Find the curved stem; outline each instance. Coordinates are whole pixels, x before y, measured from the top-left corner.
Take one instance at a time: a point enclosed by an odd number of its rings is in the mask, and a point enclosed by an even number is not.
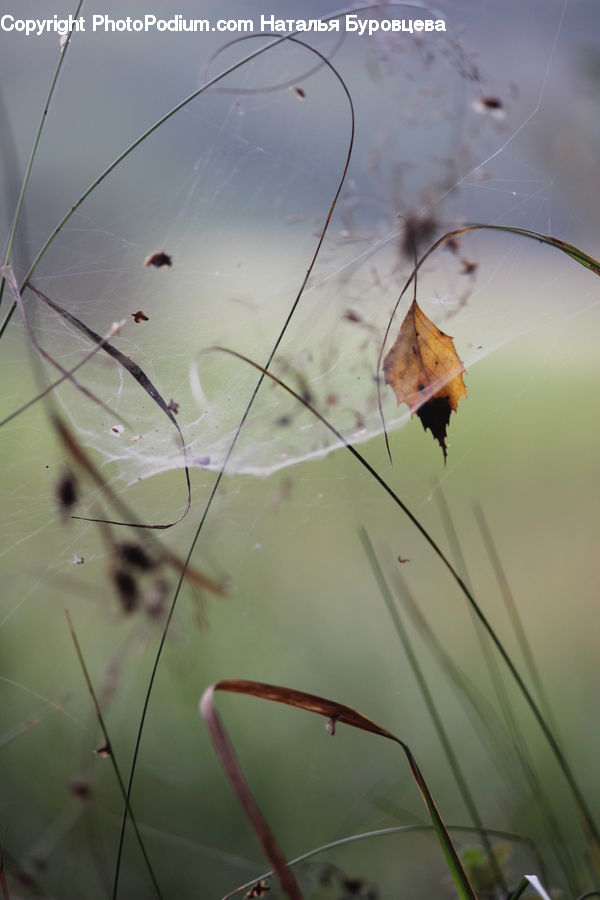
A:
[[[46,101],[34,140],[18,200],[8,243],[4,264],[6,267],[10,262],[11,256],[22,211],[25,197],[31,174],[52,98],[71,38],[72,32],[69,32],[65,43],[61,50],[59,60],[54,73]],[[0,338],[14,311],[16,305],[14,302],[0,331]],[[83,0],[79,0],[73,16],[74,19],[78,18],[79,13],[83,4]],[[0,305],[3,295],[5,282],[3,277],[0,286]]]
[[[354,108],[351,96],[343,79],[331,62],[321,53],[298,38],[289,36],[284,38],[303,47],[319,57],[335,76],[340,84],[348,102],[351,119],[351,126],[347,152],[341,175],[316,246],[297,294],[270,352],[264,367],[258,367],[261,374],[254,388],[243,415],[240,420],[212,488],[188,551],[165,623],[151,672],[134,747],[127,790],[127,801],[124,805],[115,869],[112,899],[117,900],[119,877],[128,811],[142,735],[151,694],[166,638],[181,589],[186,569],[189,564],[205,522],[232,454],[264,379],[299,304],[319,254],[346,177],[354,144],[355,124]],[[255,57],[256,53],[245,57],[243,61],[230,68],[228,72],[233,71],[249,60]],[[280,40],[267,46],[262,52],[281,42]]]
[[[223,352],[250,365],[275,382],[319,419],[325,426],[369,473],[405,514],[425,540],[446,568],[468,601],[476,616],[487,633],[508,669],[543,733],[573,795],[587,833],[597,848],[600,848],[600,833],[584,796],[562,751],[536,701],[465,581],[431,535],[380,474],[369,463],[321,413],[292,388],[276,376],[242,354],[224,347],[212,347],[211,351]]]

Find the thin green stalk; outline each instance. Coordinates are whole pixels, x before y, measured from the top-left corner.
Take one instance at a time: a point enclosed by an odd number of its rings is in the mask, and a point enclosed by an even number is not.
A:
[[[495,576],[530,678],[536,690],[540,705],[543,710],[547,720],[552,726],[557,731],[550,704],[528,639],[524,628],[505,572],[486,518],[480,503],[474,503],[473,508],[478,527]]]
[[[97,697],[92,684],[78,639],[75,632],[73,623],[67,610],[65,614],[78,659],[91,697],[98,722],[100,726],[105,744],[121,794],[127,806],[137,840],[157,897],[162,900],[162,895],[135,818],[127,797],[125,787],[104,720]]]
[[[18,200],[12,227],[9,238],[4,265],[7,266],[10,262],[13,247],[28,185],[50,105],[71,38],[72,32],[69,32],[65,43],[60,53],[58,61],[35,137]],[[1,338],[16,306],[14,302],[0,331]],[[83,0],[79,0],[72,18],[77,18],[83,4]],[[0,306],[3,298],[5,281],[3,277],[0,283]]]
[[[131,763],[127,789],[127,803],[124,807],[115,867],[112,900],[116,900],[118,888],[128,810],[145,721],[153,687],[169,627],[173,617],[185,574],[222,479],[259,391],[303,295],[321,249],[346,178],[354,145],[355,129],[355,115],[352,97],[344,80],[334,66],[323,54],[304,42],[292,36],[284,38],[303,47],[320,58],[337,79],[347,99],[350,113],[350,132],[346,156],[340,177],[314,251],[299,289],[274,344],[271,349],[264,367],[257,366],[260,374],[213,485],[186,556],[184,563],[165,622],[153,664],[143,705]],[[257,56],[257,52],[248,56],[222,74],[220,78]],[[279,39],[261,50],[264,52],[284,39]],[[213,79],[209,84],[214,84],[217,79]]]
[[[477,806],[445,728],[405,627],[366,530],[362,527],[359,531],[360,539],[397,634],[400,639],[414,676],[422,695],[466,808],[474,825],[482,835],[486,854],[496,882],[506,893],[508,886],[486,832]]]
[[[470,608],[474,628],[494,692],[513,744],[516,754],[529,787],[542,812],[544,820],[548,822],[553,841],[554,854],[561,860],[561,867],[574,894],[580,890],[575,866],[568,848],[568,844],[550,807],[535,771],[535,767],[511,704],[505,684],[480,623]],[[444,529],[455,563],[471,590],[472,586],[461,545],[445,495],[438,484],[434,491]]]
[[[575,246],[551,235],[514,226],[474,223],[447,232],[431,245],[418,261],[406,281],[395,303],[388,321],[381,344],[376,366],[377,382],[377,400],[379,413],[384,433],[386,449],[391,464],[392,460],[391,450],[384,417],[381,396],[381,388],[383,379],[380,378],[383,356],[394,318],[402,299],[413,281],[416,280],[419,269],[436,250],[449,240],[477,231],[483,230],[503,232],[531,239],[555,248],[568,255],[571,259],[589,269],[596,275],[600,275],[600,262]]]
[[[260,371],[281,387],[312,413],[340,442],[391,498],[411,522],[443,564],[474,610],[476,615],[495,646],[539,726],[570,789],[588,834],[595,847],[600,850],[600,834],[586,800],[576,780],[568,762],[535,700],[505,648],[462,577],[427,530],[385,480],[368,462],[321,413],[292,388],[272,373],[267,371],[257,363],[240,353],[224,347],[215,347],[211,350],[225,353],[242,361]]]
[[[527,876],[527,875],[522,878],[514,892],[510,895],[509,900],[518,900],[528,888],[532,887],[542,900],[550,900],[549,896],[543,888],[536,876]]]
[[[434,831],[434,826],[430,824],[414,824],[412,825],[394,826],[356,834],[332,841],[310,850],[287,862],[288,867],[292,867],[322,853],[366,840],[378,838],[390,835]],[[495,829],[480,829],[476,827],[457,825],[446,825],[447,830],[451,832],[482,835],[482,831],[489,836],[504,840],[524,843],[528,845],[534,854],[544,878],[544,864],[538,849],[533,841],[528,837],[511,832]],[[269,878],[274,874],[272,870],[266,872],[239,886],[224,896],[221,900],[228,900],[260,881]],[[596,896],[592,893],[584,896]]]
[[[95,189],[138,147],[178,112],[213,86],[235,71],[269,50],[284,40],[293,40],[289,35],[275,40],[249,54],[241,60],[231,65],[215,76],[176,105],[158,120],[122,152],[88,187],[79,197],[70,209],[66,212],[45,241],[31,265],[20,287],[22,293],[27,282],[33,275],[52,243],[74,214]],[[1,339],[15,311],[16,303],[13,303],[0,329],[0,339]]]
[[[207,82],[174,107],[156,122],[127,148],[95,179],[58,223],[45,242],[30,267],[20,287],[22,293],[26,283],[32,276],[52,243],[64,226],[87,198],[121,162],[125,160],[133,151],[167,121],[188,104],[223,79],[252,60],[267,52],[273,47],[285,41],[293,41],[300,43],[295,36],[297,32],[279,37],[233,64]],[[33,152],[27,169],[26,178],[18,208],[19,213],[41,134],[54,88],[70,38],[69,35],[55,74],[40,124]],[[15,311],[16,303],[13,302],[0,329],[1,339]],[[342,9],[323,17],[323,21],[329,21],[339,18],[350,10]],[[246,35],[234,41],[237,43],[253,37],[263,38],[267,35]],[[16,232],[17,216],[13,228],[10,245],[11,247]],[[354,12],[371,9],[367,5],[355,7]],[[84,0],[79,0],[75,15],[79,13]],[[4,285],[3,280],[0,284],[0,302],[3,294]],[[328,59],[322,55],[323,62],[327,65],[331,65]],[[402,6],[406,4],[391,2],[390,6]],[[9,262],[8,255],[5,264]]]

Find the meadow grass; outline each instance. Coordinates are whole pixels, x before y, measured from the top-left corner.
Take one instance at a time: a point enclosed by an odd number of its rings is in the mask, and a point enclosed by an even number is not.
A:
[[[121,878],[128,822],[132,824],[154,896],[171,896],[159,873],[138,813],[134,789],[151,700],[185,577],[194,582],[193,558],[249,414],[265,382],[286,393],[336,438],[368,481],[401,520],[406,520],[444,572],[469,609],[495,694],[496,714],[461,668],[434,627],[422,622],[418,627],[422,640],[429,640],[456,697],[475,717],[481,742],[497,751],[516,792],[525,790],[543,823],[545,849],[553,854],[553,879],[557,873],[573,897],[593,896],[600,836],[586,792],[569,760],[568,741],[559,738],[544,683],[493,541],[493,535],[480,510],[478,520],[497,578],[510,611],[515,638],[526,664],[526,677],[474,591],[467,571],[463,548],[446,504],[440,507],[450,549],[449,553],[396,489],[380,460],[375,464],[340,433],[330,419],[303,394],[271,371],[272,363],[302,300],[340,197],[353,150],[355,124],[352,96],[342,75],[326,56],[296,36],[266,41],[218,73],[154,123],[93,180],[43,242],[18,284],[9,267],[22,219],[27,190],[63,62],[70,49],[67,43],[56,67],[24,176],[8,238],[0,297],[6,311],[0,331],[3,342],[16,309],[25,314],[24,300],[44,257],[80,207],[115,170],[180,111],[235,72],[287,41],[302,48],[338,82],[348,110],[347,154],[319,227],[313,252],[275,341],[262,361],[253,360],[229,347],[211,348],[210,353],[222,353],[256,373],[254,385],[223,462],[207,490],[200,510],[191,505],[192,533],[175,544],[181,561],[167,605],[161,610],[160,635],[152,657],[141,704],[128,714],[137,719],[133,729],[133,749],[126,767],[102,710],[102,699],[88,671],[88,651],[79,640],[77,625],[68,624],[103,739],[104,755],[111,760],[123,808],[107,892],[113,897],[124,895]],[[435,833],[456,893],[462,898],[519,898],[527,889],[544,897],[540,882],[506,871],[504,852],[495,842],[500,839],[530,846],[541,876],[545,881],[544,861],[532,837],[520,831],[489,828],[468,774],[469,757],[448,731],[443,708],[429,684],[424,665],[425,649],[416,650],[404,620],[411,602],[400,580],[390,585],[369,530],[361,529],[360,540],[365,556],[361,565],[365,582],[374,579],[369,595],[379,594],[421,696],[417,703],[426,709],[469,820],[446,825],[404,732],[378,725],[349,703],[306,692],[278,677],[276,683],[217,677],[213,689],[249,694],[314,712],[328,719],[330,734],[345,723],[401,745],[431,822],[375,829],[319,844],[288,863],[239,766],[233,746],[214,707],[211,689],[207,688],[202,706],[219,758],[287,897],[319,896],[328,890],[347,891],[347,896],[375,896],[367,880],[354,883],[340,871],[323,869],[324,875],[295,877],[294,867],[338,847],[426,830]],[[104,505],[116,507],[119,516],[132,524],[139,558],[146,552],[153,571],[163,560],[153,524],[134,514],[116,498],[108,478],[82,447],[57,410],[50,391],[45,398],[59,451],[82,483],[94,482]],[[572,849],[549,799],[514,704],[523,703],[536,724],[565,783],[585,835],[584,849]],[[398,297],[398,305],[422,265],[449,240],[477,230],[499,231],[546,244],[595,275],[600,274],[599,262],[580,249],[553,236],[515,226],[475,224],[447,231],[423,251]],[[7,897],[26,873],[32,895],[42,893],[43,872],[34,878],[11,850],[10,825],[3,856],[3,888]],[[98,514],[92,517],[108,555],[119,552],[113,520]],[[276,891],[276,881],[260,886],[273,873],[265,872],[242,884],[247,896],[259,896],[262,890]],[[453,837],[465,830],[481,839],[480,849],[457,850]],[[162,409],[166,403],[143,372],[135,378]],[[87,332],[99,354],[104,352],[107,340]],[[75,369],[61,371],[64,378],[74,383]],[[72,317],[70,323],[81,331],[86,324]],[[120,357],[126,368],[138,365],[127,357]],[[393,311],[382,345],[392,327]],[[7,285],[14,302],[7,303]]]

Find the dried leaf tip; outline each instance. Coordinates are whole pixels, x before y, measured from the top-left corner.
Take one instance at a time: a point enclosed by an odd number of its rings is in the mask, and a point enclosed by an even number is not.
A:
[[[149,255],[145,258],[144,264],[146,267],[153,266],[157,268],[164,268],[172,266],[172,257],[163,251],[159,251]]]

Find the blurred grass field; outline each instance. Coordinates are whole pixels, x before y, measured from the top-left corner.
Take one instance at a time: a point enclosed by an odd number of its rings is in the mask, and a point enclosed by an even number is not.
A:
[[[291,685],[348,703],[402,736],[414,750],[447,822],[466,825],[465,813],[357,537],[358,525],[366,526],[393,587],[398,555],[411,560],[400,568],[420,608],[448,651],[494,703],[464,601],[416,532],[343,448],[322,461],[304,464],[265,479],[229,477],[194,562],[201,568],[228,573],[233,587],[227,600],[185,594],[177,610],[151,705],[134,792],[134,807],[162,881],[175,893],[214,896],[264,869],[256,844],[221,773],[196,707],[204,687],[222,677],[242,677]],[[509,647],[519,656],[470,507],[477,499],[486,512],[571,761],[592,804],[597,803],[593,609],[599,588],[593,558],[598,509],[591,489],[598,479],[598,423],[587,417],[597,391],[592,369],[581,365],[568,375],[547,369],[531,381],[531,363],[506,350],[475,367],[468,380],[470,395],[451,425],[449,463],[445,472],[440,452],[416,420],[393,436],[394,468],[388,471],[381,438],[363,449],[444,547],[445,540],[431,489],[432,479],[441,479],[480,603]],[[106,682],[108,660],[118,661],[117,689],[106,717],[120,765],[127,766],[159,627],[124,617],[106,579],[106,553],[92,525],[59,521],[51,488],[61,463],[39,410],[28,413],[5,447],[3,497],[17,496],[4,510],[3,668],[2,703],[5,733],[45,707],[38,695],[65,703],[4,746],[4,796],[13,852],[44,857],[44,876],[60,896],[104,896],[97,858],[111,859],[121,803],[106,762],[91,753],[102,742],[62,612],[70,610],[97,690]],[[225,697],[220,703],[252,786],[285,850],[291,855],[352,832],[425,820],[421,803],[402,758],[373,739],[340,728],[333,740],[305,714],[265,707],[256,701]],[[495,769],[452,688],[411,626],[416,648],[488,826],[535,833],[535,809]],[[326,858],[380,885],[382,896],[392,896],[399,878],[417,895],[440,895],[444,865],[433,837],[400,835],[345,848]],[[550,798],[575,846],[581,841],[572,805],[535,725],[510,691]],[[150,514],[182,490],[180,472],[144,484],[144,500]],[[127,839],[124,895],[144,897],[139,853]],[[68,779],[83,771],[91,773],[91,798],[85,805],[68,794]],[[166,539],[182,555],[194,526],[194,513]],[[194,473],[194,498],[199,507],[213,475]],[[525,852],[517,847],[510,859],[517,875]],[[513,398],[506,412],[498,385]],[[22,444],[23,425],[34,438]],[[72,565],[74,555],[84,556],[84,566]],[[549,427],[559,409],[561,427]]]
[[[226,473],[191,561],[200,571],[231,584],[226,599],[183,588],[168,635],[149,706],[131,802],[165,898],[215,898],[266,871],[266,862],[215,755],[197,705],[205,687],[224,677],[284,684],[350,704],[409,743],[447,824],[468,826],[469,818],[358,536],[362,526],[370,537],[486,826],[533,838],[547,867],[545,885],[565,900],[590,881],[586,845],[573,800],[538,728],[506,673],[502,677],[543,791],[579,867],[580,885],[569,884],[550,839],[547,814],[534,802],[501,718],[465,598],[410,521],[343,446],[321,459],[299,462],[263,478]],[[356,143],[346,185],[318,263],[275,368],[298,390],[304,377],[333,422],[372,434],[376,351],[392,306],[413,262],[403,247],[404,223],[417,213],[433,217],[432,234],[471,219],[551,232],[598,257],[593,74],[581,70],[595,9],[529,1],[527,18],[518,2],[472,9],[430,53],[425,45],[347,40],[332,53],[356,103]],[[526,672],[472,508],[479,502],[486,516],[557,723],[557,735],[591,809],[598,809],[597,565],[600,403],[597,340],[600,318],[596,277],[560,254],[520,238],[481,235],[465,241],[456,257],[443,250],[419,275],[418,301],[454,338],[467,367],[467,396],[450,422],[447,459],[417,419],[391,431],[392,467],[381,434],[357,446],[445,550],[451,552],[435,496],[441,490],[449,506],[476,597],[520,670]],[[222,357],[196,359],[203,347],[220,342],[264,362],[309,263],[348,150],[351,114],[339,82],[322,66],[306,81],[308,51],[288,46],[236,73],[235,90],[204,94],[123,162],[58,234],[33,281],[98,332],[124,317],[129,324],[118,342],[181,407],[180,423],[195,455],[210,451],[216,469],[257,373]],[[11,896],[91,900],[110,897],[123,803],[108,759],[95,753],[104,743],[64,614],[68,608],[103,710],[115,756],[127,777],[149,678],[177,577],[171,572],[157,616],[124,612],[111,581],[109,531],[60,515],[55,491],[66,457],[41,403],[3,426],[0,435],[0,744],[2,768],[0,795]],[[332,738],[317,718],[247,698],[226,696],[217,701],[252,789],[288,858],[358,832],[428,822],[421,798],[399,748],[340,725]],[[33,172],[15,255],[18,275],[93,177],[159,116],[203,82],[217,35],[198,48],[155,36],[135,45],[114,37],[73,41]],[[135,446],[110,434],[111,420],[67,385],[60,388],[58,408],[107,481],[145,523],[175,519],[186,501],[182,468],[142,477],[180,464],[180,448],[139,389],[98,357],[82,379],[145,434]],[[339,900],[342,883],[321,884],[327,863],[377,889],[380,900],[454,896],[436,837],[421,832],[391,834],[331,849],[297,869],[304,892],[315,900]],[[4,43],[0,66],[8,126],[3,131],[3,217],[10,223],[24,166],[58,46]],[[275,406],[279,389],[265,384],[238,449],[238,469],[268,469],[287,452],[301,460],[320,445],[319,430],[306,410]],[[27,334],[15,315],[0,343],[0,420],[39,390]],[[478,722],[403,605],[400,575],[446,653],[489,703],[486,723]],[[68,368],[89,348],[78,333],[25,293],[26,306],[39,339]],[[192,468],[192,512],[159,540],[184,559],[215,480],[215,471]],[[128,827],[119,898],[152,897],[141,854]],[[511,886],[540,862],[525,844],[493,838],[506,852],[506,877]],[[102,493],[79,473],[80,514],[98,518],[107,511]],[[502,98],[507,118],[481,118],[474,104],[483,91]],[[148,271],[142,260],[163,246],[175,257],[172,272]],[[217,430],[204,429],[204,399],[192,384],[199,371],[207,388]],[[149,314],[148,327],[133,325],[129,315],[140,306]],[[505,63],[508,37],[528,50]],[[390,391],[383,389],[387,421],[397,416]],[[482,841],[456,833],[459,851]],[[464,259],[475,260],[473,280],[459,270]],[[177,65],[156,71],[164,51]],[[275,74],[286,90],[269,90]],[[268,897],[282,896],[273,879]]]

